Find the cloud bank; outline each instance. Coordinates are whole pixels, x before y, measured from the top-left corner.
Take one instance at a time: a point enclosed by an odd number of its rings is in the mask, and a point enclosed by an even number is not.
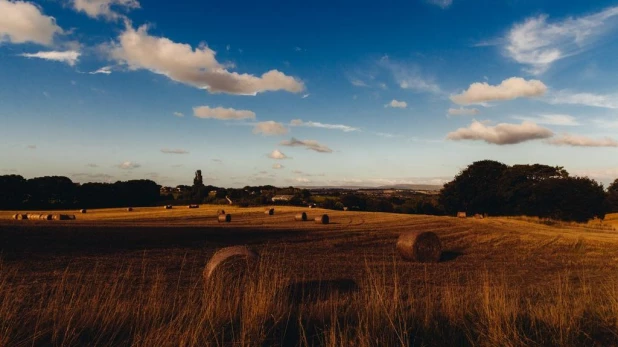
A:
[[[516,124],[502,123],[492,126],[474,120],[470,126],[466,128],[461,128],[447,135],[447,139],[456,141],[463,140],[481,140],[491,144],[504,145],[516,144],[532,140],[552,138],[553,134],[549,129],[541,127],[534,123],[525,121],[520,124]]]
[[[500,101],[511,100],[523,97],[538,97],[545,94],[547,87],[540,80],[528,80],[518,77],[513,77],[503,81],[498,85],[490,85],[486,82],[477,82],[470,85],[468,89],[460,94],[454,95],[450,97],[453,102],[460,105],[480,104],[493,101]]]

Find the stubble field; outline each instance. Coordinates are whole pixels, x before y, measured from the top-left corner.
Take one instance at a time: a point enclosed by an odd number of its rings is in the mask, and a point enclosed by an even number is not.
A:
[[[241,208],[203,205],[196,209],[135,208],[132,213],[122,209],[91,210],[84,214],[66,211],[77,216],[77,221],[11,221],[10,216],[18,211],[0,211],[0,346],[53,345],[133,345],[140,346],[195,345],[318,345],[341,346],[430,345],[618,345],[618,233],[613,228],[618,222],[617,215],[586,226],[557,223],[549,226],[533,219],[494,218],[480,219],[353,212],[277,207],[273,216],[265,215],[262,208]],[[218,249],[233,245],[248,245],[261,255],[258,280],[243,287],[229,288],[217,283],[204,283],[202,272],[210,256]],[[423,264],[401,261],[394,249],[399,233],[418,230],[433,231],[441,238],[444,250],[440,263]],[[312,218],[327,212],[332,222],[327,225],[294,221],[294,214],[304,211]],[[232,215],[232,223],[217,223],[216,212],[221,207]],[[302,288],[300,296],[281,295],[290,285]]]

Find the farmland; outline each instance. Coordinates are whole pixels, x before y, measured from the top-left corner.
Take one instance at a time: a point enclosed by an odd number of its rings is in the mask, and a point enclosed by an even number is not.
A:
[[[7,345],[231,345],[442,345],[454,342],[459,345],[497,345],[509,340],[511,345],[605,345],[618,343],[618,248],[617,215],[609,215],[603,223],[549,225],[527,218],[491,218],[483,219],[336,211],[277,206],[274,216],[265,215],[263,208],[222,207],[232,215],[232,223],[217,223],[216,211],[223,206],[203,205],[196,209],[178,207],[168,210],[157,208],[111,209],[55,212],[76,214],[75,221],[10,221],[13,211],[0,212],[1,273],[0,278],[0,344]],[[259,280],[248,288],[222,288],[203,282],[202,271],[210,256],[221,247],[246,244],[262,255]],[[434,231],[441,239],[444,251],[440,263],[424,264],[405,262],[394,252],[398,234],[415,230]],[[320,299],[289,300],[277,294],[282,288],[294,283],[328,292]],[[304,211],[312,218],[328,212],[330,225],[294,221],[294,214]]]

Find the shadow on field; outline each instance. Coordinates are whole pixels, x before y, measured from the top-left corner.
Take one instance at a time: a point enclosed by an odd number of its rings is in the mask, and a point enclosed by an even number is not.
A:
[[[132,227],[122,226],[65,226],[3,225],[0,229],[0,251],[6,259],[18,258],[22,255],[35,253],[40,255],[81,253],[102,254],[110,254],[125,251],[180,248],[194,249],[220,247],[239,244],[259,244],[271,241],[280,241],[292,238],[303,231],[281,230],[265,230],[241,228],[193,227],[154,227],[136,226]]]
[[[297,281],[286,286],[278,293],[291,304],[297,305],[303,303],[313,302],[327,300],[338,295],[345,295],[359,290],[359,287],[354,280],[346,278],[341,279],[327,280]]]
[[[439,263],[440,262],[445,262],[452,261],[461,256],[465,254],[464,253],[460,251],[454,250],[446,250],[448,251],[443,251],[440,257]]]

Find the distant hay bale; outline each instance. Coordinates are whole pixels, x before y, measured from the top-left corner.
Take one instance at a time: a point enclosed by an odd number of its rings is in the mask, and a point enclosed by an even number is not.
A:
[[[295,216],[295,221],[307,221],[308,218],[306,213],[304,212],[301,213],[296,215]]]
[[[87,213],[87,210],[86,209],[82,209],[81,208],[80,213]]]
[[[75,216],[74,215],[58,214],[54,214],[53,216],[52,214],[52,219],[55,220],[74,220],[75,218]]]
[[[467,216],[466,212],[458,212],[457,215],[458,218],[466,218]]]
[[[31,220],[38,220],[40,218],[40,214],[27,214],[26,217],[26,219]]]
[[[172,205],[167,205],[163,207],[166,209],[172,209]]]
[[[275,208],[266,208],[265,213],[265,214],[270,215],[274,215],[275,210],[273,209]]]
[[[227,222],[227,223],[231,222],[231,214],[220,214],[222,215],[218,215],[218,222]]]
[[[323,216],[315,217],[315,220],[314,218],[315,223],[320,224],[329,224],[330,220],[329,221],[329,216],[326,214],[321,215]]]
[[[128,207],[126,210],[128,211],[126,212],[132,212],[133,210],[133,208],[132,207]]]
[[[475,213],[474,218],[479,219],[483,219],[484,217],[484,216],[480,214],[476,214]]]
[[[431,232],[416,231],[402,234],[399,237],[396,246],[397,250],[403,259],[411,261],[422,262],[438,262],[440,259],[442,251],[442,246],[439,238],[435,233]]]
[[[217,210],[217,215],[224,215],[226,214],[225,211],[226,210],[220,209]]]
[[[241,284],[246,280],[250,278],[255,274],[259,260],[259,255],[245,246],[233,246],[220,249],[214,253],[206,265],[203,274],[204,280],[207,284],[215,279],[219,279],[224,281],[228,284]]]
[[[41,214],[40,217],[41,220],[52,220],[52,217],[54,217],[50,214]]]
[[[25,214],[16,214],[15,217],[17,220],[22,220],[27,219],[27,215]]]
[[[199,205],[195,204],[191,204],[187,207],[191,209],[194,208],[199,208]]]

